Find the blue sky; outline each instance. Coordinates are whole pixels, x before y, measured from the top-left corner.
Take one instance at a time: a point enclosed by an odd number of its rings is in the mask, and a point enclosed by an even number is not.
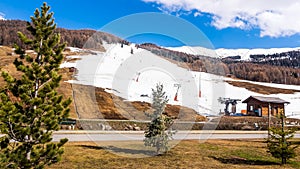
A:
[[[55,0],[49,0],[48,3],[54,13],[55,20],[59,27],[71,29],[99,29],[111,22],[119,18],[136,13],[149,12],[155,12],[168,14],[182,18],[193,24],[205,34],[215,48],[253,48],[300,47],[300,24],[297,17],[300,4],[298,0],[285,1],[281,0],[272,1],[272,5],[270,5],[270,1],[266,0],[237,0],[233,1],[221,0],[211,1],[213,0],[93,0],[77,1],[65,0],[61,1]],[[11,19],[29,20],[29,17],[33,15],[33,11],[37,8],[41,6],[43,1],[37,0],[32,1],[10,0],[0,0],[0,18]],[[165,46],[178,46],[183,44],[171,37],[156,35],[158,34],[144,34],[127,38],[137,43],[150,42]],[[190,32],[186,31],[186,36]],[[193,46],[198,44],[191,43]]]

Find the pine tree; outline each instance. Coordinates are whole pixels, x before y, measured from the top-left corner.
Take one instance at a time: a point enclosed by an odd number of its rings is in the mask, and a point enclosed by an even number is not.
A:
[[[130,53],[133,54],[133,48],[131,48]]]
[[[294,144],[290,141],[289,140],[293,138],[296,130],[292,129],[284,129],[284,115],[281,114],[280,116],[281,122],[281,127],[273,128],[269,129],[270,131],[270,137],[267,144],[268,151],[273,157],[281,159],[281,164],[286,164],[288,159],[293,158],[296,156],[295,150],[298,146],[292,145]]]
[[[60,121],[68,116],[71,99],[64,100],[62,96],[58,94],[56,90],[62,77],[58,74],[59,66],[63,58],[62,52],[66,45],[60,43],[60,36],[54,33],[56,26],[54,23],[53,12],[49,13],[50,8],[45,2],[40,10],[36,9],[27,27],[33,38],[29,38],[22,33],[18,32],[19,37],[26,46],[37,53],[28,55],[20,46],[15,45],[15,52],[20,55],[14,62],[15,67],[22,75],[20,78],[14,77],[7,72],[2,72],[2,75],[7,85],[0,90],[0,130],[5,136],[0,138],[0,142],[1,148],[0,152],[1,162],[0,166],[8,168],[42,168],[46,165],[50,165],[59,161],[63,152],[63,146],[67,141],[67,139],[62,139],[57,143],[51,142],[53,131],[58,130]]]
[[[148,116],[152,119],[145,133],[144,145],[147,146],[155,147],[156,149],[156,153],[158,154],[163,153],[169,150],[169,145],[168,147],[169,140],[171,140],[174,133],[170,130],[168,130],[168,126],[169,128],[173,122],[173,120],[164,113],[165,108],[168,101],[166,97],[165,93],[163,90],[163,85],[161,84],[157,84],[156,89],[152,89],[152,107],[154,111],[152,114],[148,114]]]

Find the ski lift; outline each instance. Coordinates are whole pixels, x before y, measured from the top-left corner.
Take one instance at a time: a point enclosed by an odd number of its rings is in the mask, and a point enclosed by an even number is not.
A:
[[[174,99],[174,101],[178,101],[178,93],[179,89],[181,86],[181,84],[174,84],[174,87],[177,87],[177,89]]]
[[[141,73],[139,71],[137,74],[136,82],[140,81],[139,80],[139,77]]]

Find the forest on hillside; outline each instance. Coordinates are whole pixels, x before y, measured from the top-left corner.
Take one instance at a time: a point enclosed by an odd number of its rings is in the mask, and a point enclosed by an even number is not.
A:
[[[291,84],[300,85],[300,69],[294,66],[293,67],[294,63],[288,64],[290,62],[284,61],[282,63],[276,65],[274,59],[267,60],[265,56],[263,61],[259,62],[258,59],[251,61],[240,61],[236,59],[240,58],[235,56],[224,59],[214,58],[205,56],[197,55],[193,55],[185,53],[170,50],[160,47],[155,44],[144,44],[138,46],[145,49],[146,49],[156,54],[176,61],[183,62],[192,70],[197,71],[201,71],[215,74],[220,75],[225,75],[242,79],[260,82],[265,82],[285,84]],[[277,58],[277,64],[279,61]]]
[[[194,55],[176,51],[171,50],[164,48],[161,47],[154,44],[149,43],[145,43],[138,46],[144,49],[148,50],[157,55],[160,56],[179,62],[185,63],[184,67],[185,66],[186,66],[191,70],[195,71],[199,71],[220,75],[225,75],[229,73],[229,70],[226,64],[224,63],[219,59],[206,56],[198,55]]]
[[[277,66],[266,64],[262,64],[247,62],[240,62],[238,63],[231,63],[227,64],[230,74],[231,74],[238,78],[248,80],[262,82],[278,83],[283,84],[289,84],[300,85],[300,79],[299,77],[300,73],[300,69],[282,66]]]
[[[251,62],[261,64],[265,64],[277,66],[282,66],[294,68],[299,68],[300,66],[300,51],[291,51],[287,52],[273,54],[265,55],[252,55],[250,56],[251,60]]]
[[[300,51],[290,51],[286,52],[273,54],[263,55],[265,54],[255,55],[250,55],[250,60],[246,61],[241,61],[239,56],[235,56],[227,57],[221,60],[227,64],[230,73],[238,78],[254,81],[265,82],[277,83],[286,84],[293,84],[300,85],[300,68],[299,70],[300,62]]]
[[[103,40],[109,43],[115,42],[119,42],[123,41],[123,40],[113,35],[107,33],[101,32],[97,32],[94,30],[83,29],[81,30],[70,30],[62,28],[58,28],[54,31],[62,36],[61,37],[61,41],[67,43],[67,46],[80,48],[87,47],[95,48],[100,46],[96,46],[100,44],[102,44],[102,40]],[[17,35],[18,30],[19,31],[25,33],[26,35],[30,37],[30,35],[27,29],[26,30],[27,25],[27,21],[15,20],[0,20],[0,45],[7,46],[13,46],[16,42],[16,44],[21,45],[20,40]]]
[[[27,21],[15,20],[0,20],[0,45],[9,46],[13,46],[14,43],[21,45],[20,40],[17,35],[18,30],[19,31],[25,33],[28,37],[29,33],[26,29],[27,25]],[[61,39],[63,42],[67,42],[68,46],[77,47],[83,47],[84,43],[88,40],[88,38],[92,36],[95,32],[94,30],[69,30],[61,28],[58,28],[54,31],[61,34]]]

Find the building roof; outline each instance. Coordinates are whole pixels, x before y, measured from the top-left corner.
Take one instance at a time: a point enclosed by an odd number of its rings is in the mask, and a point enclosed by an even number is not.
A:
[[[280,103],[284,104],[285,103],[289,104],[290,102],[284,100],[277,97],[271,97],[255,96],[251,96],[249,97],[242,102],[242,103],[246,103],[250,101],[252,99],[254,99],[262,102],[271,103]]]

